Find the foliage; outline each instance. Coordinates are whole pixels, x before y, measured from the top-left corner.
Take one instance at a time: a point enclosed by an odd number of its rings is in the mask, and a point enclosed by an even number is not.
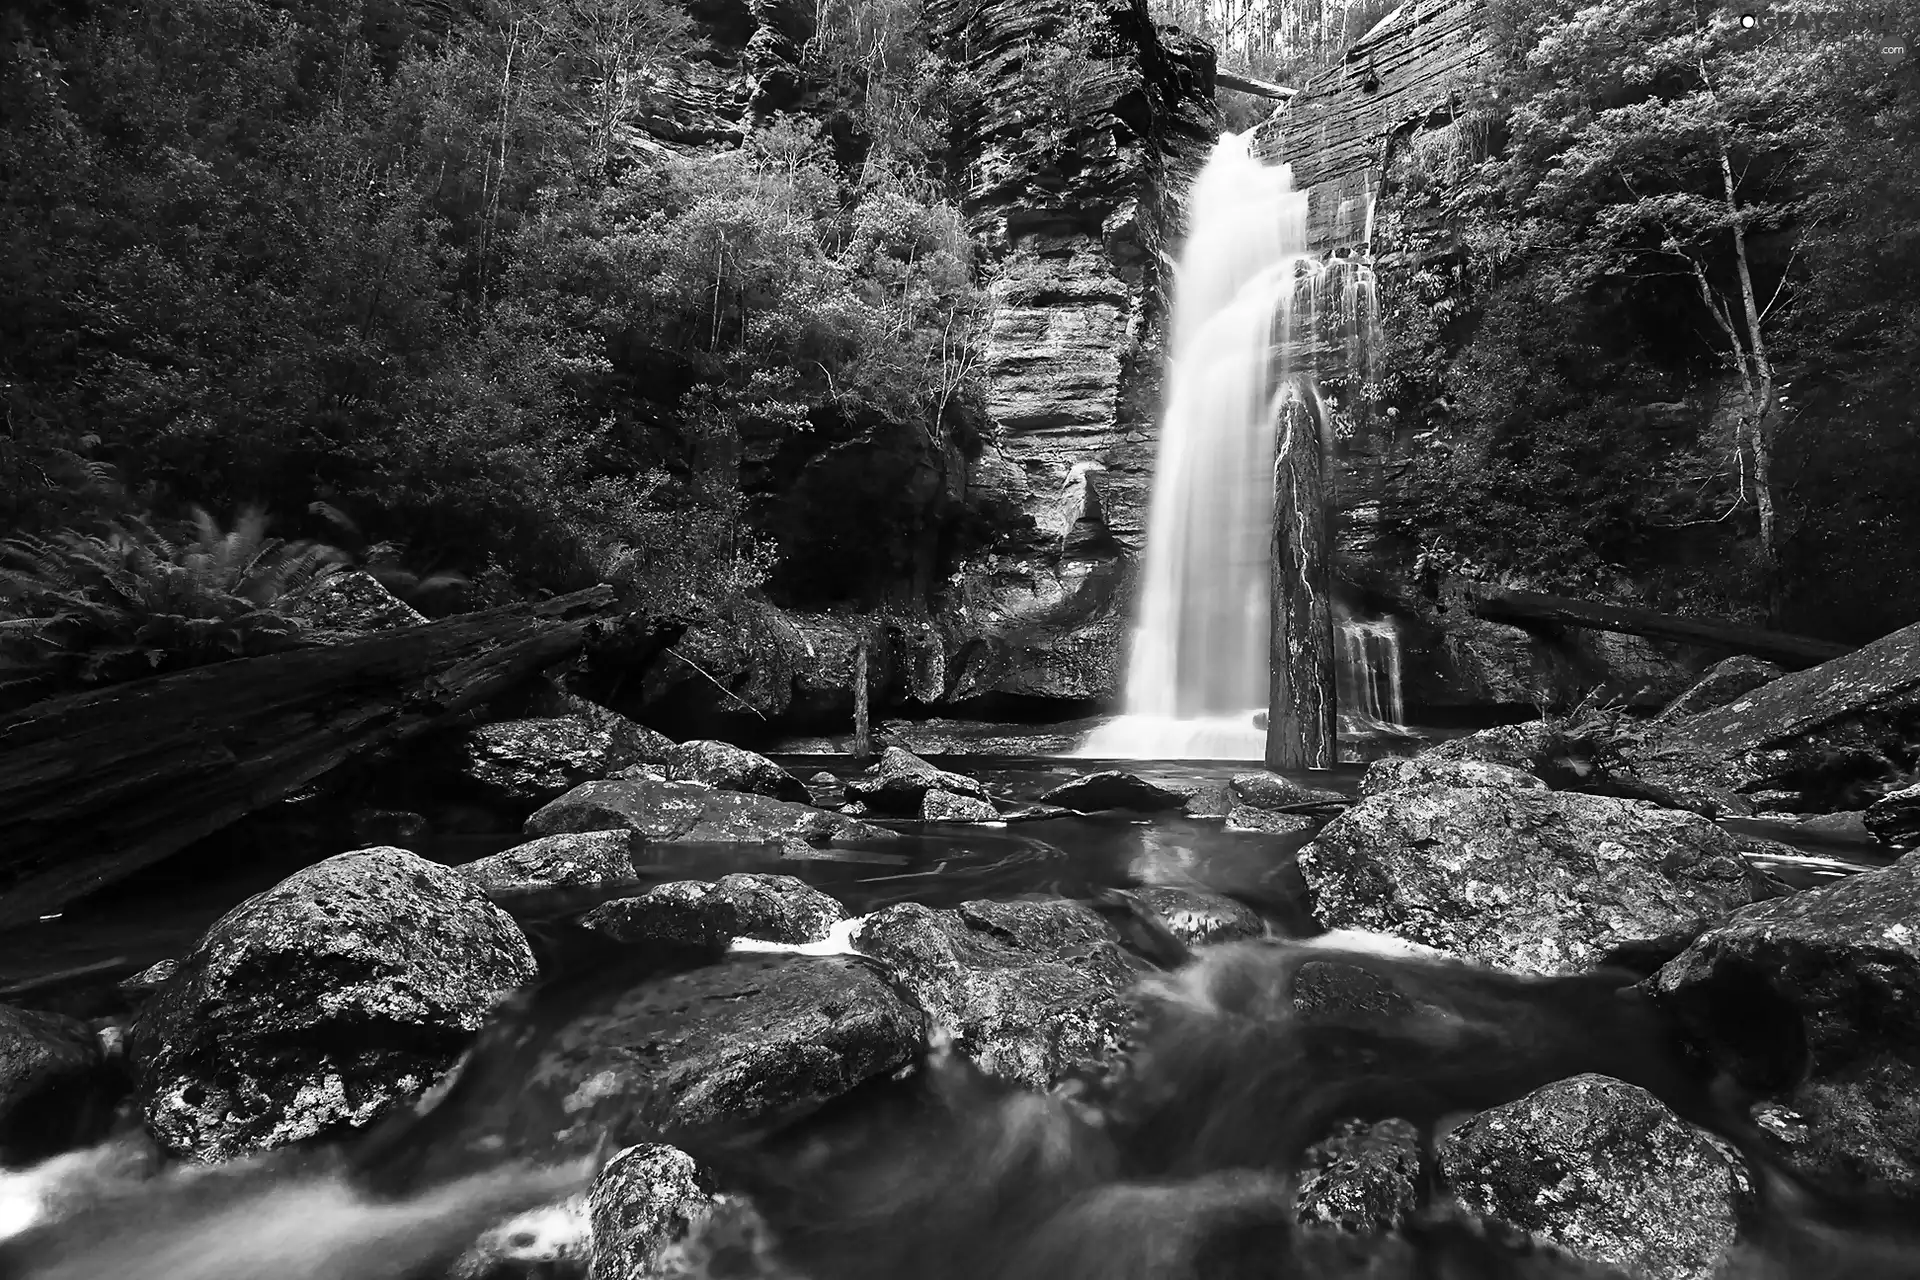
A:
[[[0,687],[27,685],[36,693],[58,692],[227,659],[276,652],[310,642],[308,625],[284,610],[286,599],[330,573],[343,558],[335,547],[268,537],[265,513],[250,508],[225,532],[205,510],[195,510],[190,538],[174,541],[138,517],[110,524],[103,535],[66,530],[48,537],[21,535],[0,546]]]

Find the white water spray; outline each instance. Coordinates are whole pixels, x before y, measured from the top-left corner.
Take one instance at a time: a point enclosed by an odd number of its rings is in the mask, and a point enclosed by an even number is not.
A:
[[[1356,260],[1319,261],[1307,253],[1307,192],[1295,190],[1290,167],[1266,164],[1250,153],[1251,133],[1221,138],[1189,197],[1190,234],[1179,259],[1165,381],[1166,395],[1148,526],[1141,596],[1125,690],[1125,714],[1093,731],[1073,755],[1125,759],[1260,759],[1265,749],[1262,718],[1268,695],[1269,585],[1275,421],[1287,398],[1322,405],[1313,374],[1323,353],[1357,369],[1365,353],[1349,349],[1373,324],[1372,271]],[[1323,321],[1338,332],[1324,342]]]

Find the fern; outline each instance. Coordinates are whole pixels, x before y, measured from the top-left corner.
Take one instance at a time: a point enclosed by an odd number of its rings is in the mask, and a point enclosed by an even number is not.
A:
[[[101,535],[68,530],[48,537],[20,535],[0,543],[0,689],[46,695],[315,643],[317,637],[305,623],[276,607],[336,569],[346,557],[338,549],[318,543],[290,543],[268,536],[268,517],[256,507],[244,510],[231,529],[223,529],[208,512],[195,508],[191,536],[176,542],[139,517],[113,524]]]

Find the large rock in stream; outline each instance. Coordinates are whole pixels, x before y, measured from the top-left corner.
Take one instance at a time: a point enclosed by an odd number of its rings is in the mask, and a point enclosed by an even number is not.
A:
[[[1604,1076],[1582,1075],[1544,1087],[1512,1103],[1479,1114],[1448,1136],[1439,1153],[1447,1180],[1466,1207],[1554,1241],[1577,1254],[1660,1280],[1704,1280],[1718,1272],[1734,1242],[1747,1187],[1736,1161],[1701,1132],[1681,1122],[1646,1091]]]
[[[1113,929],[1085,904],[1060,900],[1001,903],[977,900],[949,910],[904,903],[870,915],[854,937],[856,948],[886,965],[938,1025],[952,1034],[955,1048],[991,1074],[1044,1090],[1058,1081],[1070,1068],[1106,1056],[1118,1047],[1128,1016],[1123,999],[1137,971]]]
[[[696,946],[726,943],[739,936],[790,945],[825,940],[834,924],[848,917],[841,903],[792,876],[736,873],[713,882],[681,881],[659,885],[638,896],[605,902],[589,911],[580,922],[621,942],[672,941]]]
[[[1794,1115],[1781,1116],[1795,1136],[1796,1160],[1810,1170],[1851,1183],[1887,1182],[1910,1193],[1920,1192],[1920,854],[1908,854],[1890,867],[1747,908],[1704,934],[1659,973],[1656,987],[1700,1039],[1757,1087],[1773,1086]],[[1784,1037],[1754,1035],[1746,992],[1761,984],[1793,1006],[1805,1023],[1805,1045]]]
[[[637,764],[662,762],[673,748],[671,740],[610,711],[595,707],[562,715],[496,721],[469,730],[457,744],[456,769],[469,786],[502,805],[543,804],[582,783],[611,776]]]
[[[745,792],[718,789],[698,783],[664,781],[634,773],[623,777],[584,784],[546,805],[529,818],[524,829],[530,837],[597,831],[631,831],[652,842],[713,842],[766,845],[898,842],[899,837],[883,828],[805,805]]]
[[[330,858],[247,900],[216,922],[142,1011],[129,1036],[129,1050],[149,1125],[164,1146],[199,1159],[220,1160],[302,1139],[341,1126],[363,1124],[396,1101],[419,1093],[450,1064],[502,995],[534,978],[534,957],[517,925],[463,875],[403,850],[379,847]]]
[[[106,1060],[100,1040],[85,1023],[63,1015],[0,1005],[0,1168],[36,1161],[96,1140],[105,1131],[114,1104],[125,1092],[125,1080]]]
[[[1719,918],[1755,899],[1756,887],[1732,838],[1701,816],[1635,801],[1510,787],[1420,787],[1369,796],[1326,827],[1298,856],[1315,917],[1325,926],[1385,932],[1482,962],[1525,972],[1550,973],[1581,969],[1619,941],[1655,937]]]
[[[703,739],[681,743],[666,752],[665,775],[669,780],[701,782],[716,788],[756,794],[801,803],[809,801],[809,793],[804,783],[774,762],[759,754],[721,741]]]
[[[909,817],[923,817],[928,793],[941,793],[986,802],[990,799],[983,785],[967,776],[940,769],[917,756],[898,747],[886,747],[871,776],[851,779],[845,784],[844,793],[847,800],[862,803],[873,813]]]

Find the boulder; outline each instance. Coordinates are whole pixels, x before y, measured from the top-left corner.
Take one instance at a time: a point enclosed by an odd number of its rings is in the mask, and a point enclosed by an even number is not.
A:
[[[761,795],[801,803],[809,802],[810,795],[804,783],[766,757],[739,747],[715,740],[693,740],[676,745],[666,754],[664,774],[668,780],[701,782],[716,788]]]
[[[1331,1137],[1309,1149],[1302,1166],[1297,1211],[1302,1224],[1334,1226],[1350,1232],[1371,1233],[1396,1230],[1415,1210],[1420,1172],[1420,1155],[1416,1130],[1406,1121],[1390,1120],[1370,1125],[1360,1121],[1344,1121]]]
[[[518,805],[545,803],[584,782],[606,778],[637,764],[659,763],[673,746],[667,738],[624,718],[596,708],[597,715],[580,713],[492,722],[469,730],[457,745],[457,770],[466,781],[499,804]]]
[[[457,872],[486,892],[563,888],[584,888],[629,882],[636,878],[636,836],[632,831],[590,831],[542,837],[456,867]]]
[[[1785,669],[1774,663],[1749,655],[1736,655],[1710,666],[1693,685],[1675,699],[1655,717],[1656,722],[1667,723],[1703,713],[1727,705],[1749,692],[1785,675]]]
[[[1659,972],[1656,988],[1694,1034],[1758,1087],[1772,1086],[1805,1124],[1806,1133],[1794,1156],[1803,1167],[1844,1182],[1886,1182],[1910,1192],[1920,1191],[1920,854],[1908,854],[1888,867],[1750,907],[1709,930]],[[1743,994],[1757,982],[1788,1002],[1805,1023],[1805,1046],[1754,1035]]]
[[[1298,857],[1316,918],[1327,928],[1361,928],[1391,934],[1496,966],[1548,974],[1583,968],[1618,941],[1654,937],[1718,918],[1754,900],[1748,874],[1733,839],[1703,817],[1634,801],[1541,790],[1427,787],[1368,797],[1326,826]]]
[[[128,1046],[149,1126],[166,1147],[197,1158],[219,1160],[305,1138],[342,1125],[362,1125],[397,1100],[416,1095],[449,1065],[501,995],[533,979],[535,960],[519,928],[464,875],[403,850],[384,848],[339,855],[302,871],[243,903],[216,922],[136,1019]]]
[[[1199,780],[1170,783],[1168,789],[1177,791],[1186,797],[1184,811],[1189,817],[1204,818],[1223,818],[1234,808],[1235,800],[1230,782],[1216,779]]]
[[[848,916],[839,902],[790,875],[735,873],[713,882],[681,881],[659,885],[638,896],[610,901],[591,909],[580,923],[625,943],[656,939],[699,945],[723,943],[739,936],[790,945],[825,940],[832,925]]]
[[[922,798],[920,816],[924,821],[960,823],[995,822],[1002,820],[1000,813],[989,800],[940,790],[928,790]]]
[[[1833,808],[1832,800],[1858,784],[1890,775],[1920,747],[1920,624],[1914,624],[1848,654],[1753,689],[1726,705],[1664,726],[1656,742],[1693,747],[1729,769],[1736,792],[1782,789],[1801,792],[1809,807]]]
[[[57,1014],[0,1005],[0,1169],[50,1157],[96,1139],[103,1133],[115,1103],[125,1093],[125,1082],[105,1059],[99,1037],[83,1022]]]
[[[1122,1000],[1136,973],[1114,930],[1089,907],[1069,900],[1034,902],[968,902],[955,909],[935,909],[911,903],[889,907],[870,916],[854,937],[855,948],[885,964],[938,1025],[952,1033],[954,1046],[988,1073],[1041,1089],[1050,1087],[1071,1067],[1114,1051],[1128,1017]]]
[[[644,1143],[617,1151],[600,1171],[586,1196],[591,1223],[590,1280],[629,1280],[658,1275],[661,1253],[681,1240],[710,1213],[714,1198],[704,1190],[692,1157],[666,1144]]]
[[[1886,794],[1870,806],[1863,815],[1863,821],[1868,831],[1885,843],[1904,846],[1920,842],[1920,782]]]
[[[1476,760],[1489,762],[1539,775],[1555,751],[1563,725],[1558,721],[1542,719],[1515,724],[1497,726],[1449,740],[1421,753],[1423,758],[1455,761]]]
[[[1262,772],[1234,775],[1229,786],[1237,805],[1259,809],[1283,809],[1288,807],[1315,804],[1345,804],[1348,798],[1337,791],[1305,785],[1281,774]]]
[[[871,777],[854,778],[845,784],[844,793],[847,800],[864,804],[870,812],[915,817],[921,816],[924,798],[930,791],[940,791],[985,802],[989,797],[983,785],[964,775],[942,770],[898,747],[886,747]]]
[[[1485,760],[1471,759],[1454,760],[1429,756],[1387,758],[1371,763],[1360,783],[1359,794],[1362,798],[1393,791],[1429,787],[1467,787],[1490,786],[1537,790],[1546,790],[1546,783],[1534,775],[1514,767]]]
[[[1452,1132],[1440,1147],[1441,1168],[1465,1206],[1560,1244],[1578,1255],[1662,1280],[1702,1280],[1715,1275],[1733,1245],[1747,1188],[1735,1159],[1698,1130],[1681,1122],[1648,1092],[1607,1077],[1585,1074],[1543,1088],[1517,1101],[1479,1114]]]
[[[1225,827],[1229,830],[1258,832],[1279,835],[1294,835],[1313,830],[1318,821],[1309,814],[1280,812],[1237,804],[1227,815]]]
[[[340,568],[315,580],[278,607],[321,631],[363,634],[426,623],[428,618],[394,595],[371,574],[360,568]]]
[[[502,1087],[466,1098],[459,1137],[432,1154],[439,1167],[456,1170],[480,1159],[558,1160],[653,1139],[671,1128],[758,1122],[823,1103],[868,1080],[904,1067],[924,1047],[926,1019],[872,964],[858,956],[744,953],[688,972],[613,969],[583,978],[558,1010],[531,1005],[532,1033],[503,1038],[507,1061],[488,1072]]]
[[[1171,811],[1183,808],[1187,798],[1178,792],[1157,786],[1127,772],[1112,770],[1085,775],[1051,789],[1039,797],[1042,801],[1082,812],[1121,808],[1145,812]]]
[[[636,775],[582,784],[543,807],[529,818],[524,829],[530,837],[593,831],[630,831],[651,842],[713,842],[776,845],[798,840],[816,846],[854,841],[879,843],[898,842],[896,834],[846,816],[751,793],[717,789],[696,783],[667,781]]]
[[[1169,886],[1148,885],[1126,892],[1160,919],[1173,934],[1191,945],[1201,945],[1262,936],[1266,930],[1265,922],[1255,911],[1232,898],[1200,890]]]

